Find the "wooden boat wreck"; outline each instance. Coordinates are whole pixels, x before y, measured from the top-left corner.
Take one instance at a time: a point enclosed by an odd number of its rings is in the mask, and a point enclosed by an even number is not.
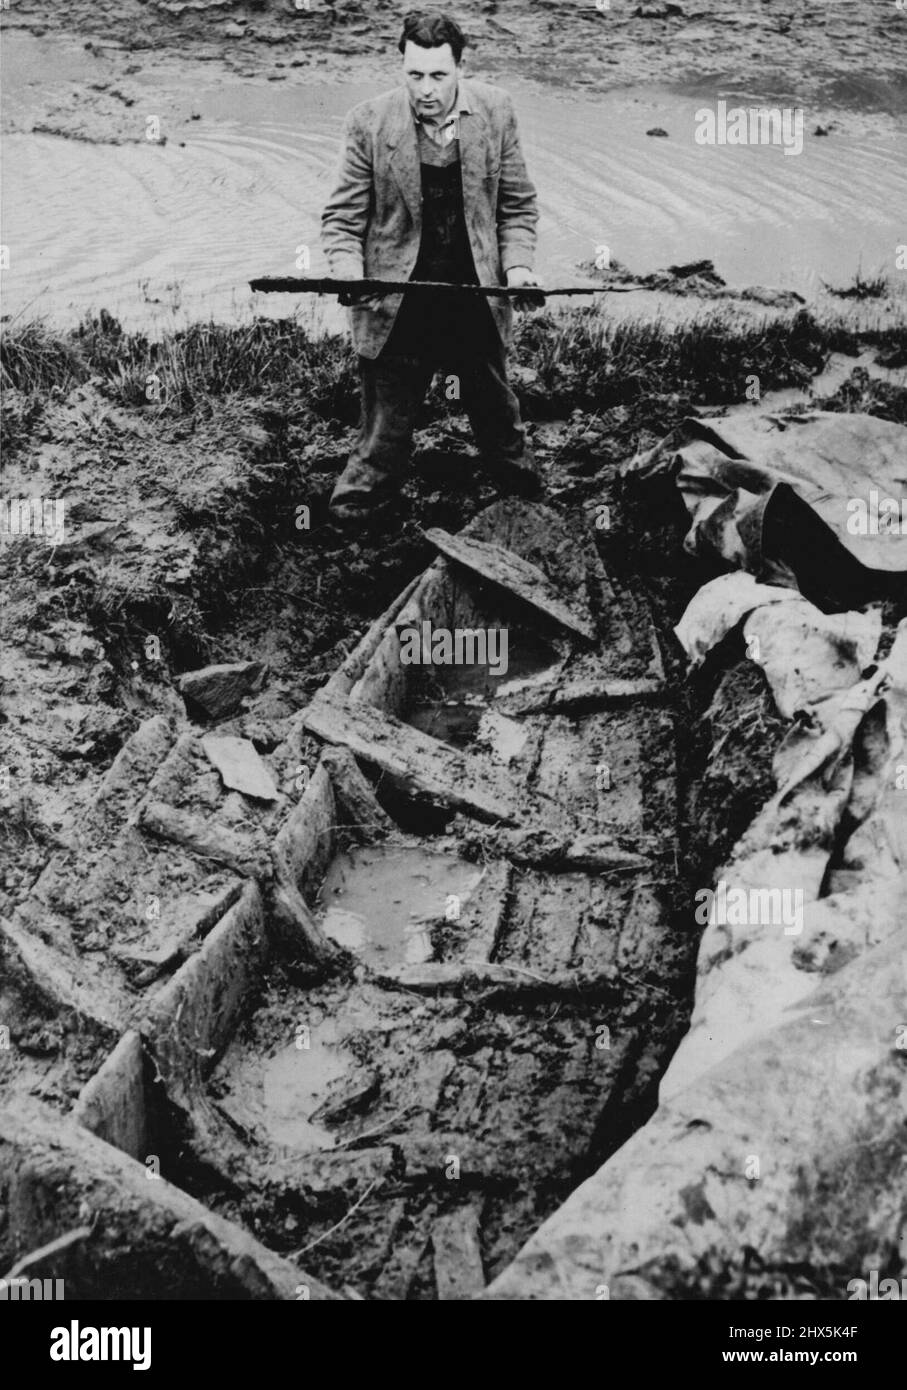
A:
[[[64,1276],[75,1296],[440,1299],[474,1297],[569,1192],[628,1137],[654,1106],[653,1086],[678,1035],[679,980],[689,955],[676,887],[674,737],[657,643],[647,614],[608,582],[586,523],[529,503],[496,503],[457,535],[426,533],[438,556],[374,624],[254,775],[228,775],[216,732],[150,719],[118,755],[78,852],[63,852],[42,873],[31,905],[2,926],[3,1016],[19,1027],[26,1014],[64,1041],[56,1051],[20,1050],[0,1081],[17,1108],[0,1115],[0,1198],[9,1211],[0,1254],[20,1276]],[[506,661],[435,663],[426,641],[431,633],[506,633]]]

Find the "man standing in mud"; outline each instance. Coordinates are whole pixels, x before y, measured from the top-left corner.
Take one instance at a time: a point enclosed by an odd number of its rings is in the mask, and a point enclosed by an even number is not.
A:
[[[522,308],[541,300],[532,268],[538,216],[535,189],[527,175],[511,100],[501,89],[463,77],[461,61],[465,38],[457,23],[445,14],[412,12],[406,16],[399,47],[403,57],[403,86],[354,108],[348,116],[338,179],[322,215],[323,243],[333,275],[339,278],[437,281],[527,288],[516,304]],[[361,521],[380,513],[394,498],[409,461],[416,415],[436,368],[442,365],[454,378],[486,468],[500,489],[532,496],[539,491],[538,478],[520,418],[518,402],[506,378],[505,355],[513,326],[508,298],[423,290],[366,297],[346,296],[360,372],[362,415],[359,436],[331,498],[331,513],[340,520]]]

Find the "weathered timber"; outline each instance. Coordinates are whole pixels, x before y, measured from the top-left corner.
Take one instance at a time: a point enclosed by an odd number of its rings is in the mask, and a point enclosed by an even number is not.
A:
[[[436,1288],[439,1301],[469,1300],[484,1289],[485,1283],[479,1236],[480,1224],[476,1205],[470,1204],[438,1217],[432,1226],[432,1242]]]
[[[264,837],[254,837],[220,822],[206,820],[192,812],[186,812],[162,802],[153,801],[146,804],[141,815],[140,824],[142,829],[161,838],[176,841],[197,855],[225,865],[248,877],[267,879],[271,876],[271,866]]]
[[[591,641],[596,635],[594,625],[574,612],[564,601],[541,570],[514,552],[494,543],[452,535],[441,528],[431,528],[424,532],[425,538],[447,557],[489,581],[505,589],[551,620]]]
[[[349,695],[355,684],[359,680],[396,617],[408,602],[417,586],[424,581],[422,574],[416,576],[371,625],[353,650],[340,666],[329,678],[324,688],[324,693],[334,696],[344,697]]]
[[[158,932],[149,931],[144,939],[126,946],[114,945],[110,955],[121,964],[133,985],[142,989],[183,961],[207,933],[223,916],[239,895],[243,885],[242,877],[230,874],[222,876],[223,881],[210,889],[204,886],[169,902]]]
[[[506,915],[513,874],[512,866],[506,861],[496,861],[487,865],[479,882],[467,900],[458,927],[462,935],[463,959],[470,963],[491,961]]]
[[[147,1149],[147,1106],[144,1075],[145,1065],[142,1038],[136,1030],[129,1030],[121,1039],[114,1050],[81,1090],[71,1116],[89,1131],[136,1159],[143,1159]]]
[[[304,890],[321,877],[333,853],[336,806],[332,782],[322,758],[303,796],[276,837],[272,849],[275,877],[271,900],[270,929],[278,948],[291,959],[301,954],[319,964],[327,964],[339,954],[338,948],[327,938],[310,911],[303,895]]]
[[[429,962],[385,968],[375,975],[375,983],[385,989],[402,989],[421,994],[456,994],[467,993],[472,996],[479,992],[492,994],[496,997],[527,1000],[556,998],[573,999],[609,991],[619,986],[619,976],[616,969],[585,976],[573,969],[552,971],[544,975],[518,964],[473,961],[451,962]]]
[[[358,293],[364,295],[418,291],[443,291],[474,294],[481,296],[512,298],[525,296],[534,290],[537,297],[588,295],[607,292],[627,292],[645,287],[639,286],[606,287],[594,285],[568,286],[548,288],[531,286],[515,287],[500,285],[477,285],[439,281],[385,280],[370,278],[348,279],[329,277],[291,277],[267,276],[253,279],[249,283],[253,292],[272,293],[308,293],[325,294]]]
[[[513,863],[527,865],[552,872],[629,873],[651,869],[659,854],[659,846],[640,837],[639,852],[625,850],[611,837],[558,833],[543,829],[495,832],[492,839],[485,842],[487,851],[510,859]]]
[[[225,786],[257,799],[272,801],[277,799],[278,792],[271,773],[250,740],[228,736],[209,736],[201,739],[201,746],[210,761],[218,771]]]
[[[469,813],[488,821],[514,825],[518,823],[519,790],[504,771],[449,747],[370,706],[331,699],[322,694],[316,697],[303,713],[303,724],[310,732],[330,743],[346,746],[356,756],[377,767],[408,795],[425,797],[433,803]]]
[[[138,1025],[155,1062],[159,1079],[164,1083],[169,1101],[191,1116],[197,1131],[206,1132],[207,1107],[201,1103],[201,1077],[208,1074],[247,1010],[267,956],[262,899],[257,885],[249,882],[238,901],[206,939],[202,947],[155,996]]]
[[[34,1101],[28,1109],[0,1110],[0,1188],[8,1197],[9,1218],[0,1237],[4,1252],[40,1253],[64,1231],[71,1237],[71,1262],[58,1245],[53,1267],[54,1276],[65,1278],[67,1299],[108,1299],[113,1289],[120,1298],[192,1300],[217,1295],[226,1299],[296,1300],[301,1282],[307,1284],[309,1300],[339,1298],[296,1264],[278,1256],[238,1226],[215,1214],[170,1181],[148,1181],[147,1167],[79,1125],[61,1120],[57,1112]],[[92,1224],[90,1236],[76,1239],[85,1207],[102,1217]]]
[[[650,676],[634,679],[594,680],[555,680],[534,687],[527,683],[526,688],[497,696],[494,707],[502,713],[517,716],[539,713],[588,713],[622,704],[660,702],[667,700],[663,682]]]
[[[341,747],[330,747],[323,750],[320,760],[329,773],[344,829],[352,830],[363,840],[373,842],[395,832],[396,826],[378,802],[373,789],[348,749]]]

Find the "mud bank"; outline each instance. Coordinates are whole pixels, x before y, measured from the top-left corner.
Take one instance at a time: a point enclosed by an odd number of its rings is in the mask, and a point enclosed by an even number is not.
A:
[[[804,5],[793,10],[781,0],[765,0],[755,8],[736,0],[717,0],[706,9],[696,5],[633,4],[631,0],[613,0],[600,7],[582,0],[474,4],[468,0],[456,11],[488,72],[504,71],[578,87],[680,81],[695,76],[729,85],[754,81],[767,94],[824,94],[835,106],[861,102],[903,111],[904,30],[895,7],[863,2]],[[77,0],[63,12],[45,0],[22,0],[3,16],[4,26],[41,34],[65,32],[98,51],[122,50],[139,56],[142,62],[164,62],[175,53],[244,74],[267,63],[276,81],[287,80],[294,70],[335,69],[341,54],[343,68],[374,74],[383,54],[394,49],[399,33],[399,6],[376,0],[326,4],[323,0],[216,0],[206,3]]]

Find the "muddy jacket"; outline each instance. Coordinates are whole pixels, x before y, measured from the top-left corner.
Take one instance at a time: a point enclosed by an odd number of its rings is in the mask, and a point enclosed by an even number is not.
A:
[[[410,278],[419,254],[422,227],[420,166],[416,128],[407,91],[402,87],[356,106],[347,116],[341,160],[335,187],[322,215],[322,241],[333,276],[348,278],[370,277],[400,280]],[[504,284],[506,270],[519,266],[533,267],[538,215],[535,189],[527,175],[511,99],[502,89],[462,77],[459,86],[467,91],[471,110],[459,116],[459,145],[466,224],[479,284]],[[356,352],[365,357],[376,358],[387,339],[403,298],[402,292],[385,296],[375,309],[351,309],[352,334]],[[513,312],[505,299],[491,299],[490,306],[502,342],[509,343]]]

